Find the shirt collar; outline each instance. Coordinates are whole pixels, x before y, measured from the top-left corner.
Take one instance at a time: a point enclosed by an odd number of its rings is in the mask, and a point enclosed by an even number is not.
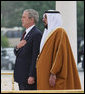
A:
[[[26,28],[26,32],[25,36],[26,36],[35,25],[30,26],[27,30]]]

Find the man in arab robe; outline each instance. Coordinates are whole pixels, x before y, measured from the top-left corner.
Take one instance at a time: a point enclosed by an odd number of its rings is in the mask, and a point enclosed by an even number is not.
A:
[[[40,53],[37,59],[37,66],[36,64],[37,72],[37,89],[40,90],[60,90],[81,89],[81,86],[79,77],[78,72],[75,61],[70,44],[66,31],[61,27],[62,25],[62,21],[60,12],[56,11],[52,11],[52,10],[50,11],[46,11],[43,17],[43,21],[46,28],[45,28],[42,38],[40,46]]]

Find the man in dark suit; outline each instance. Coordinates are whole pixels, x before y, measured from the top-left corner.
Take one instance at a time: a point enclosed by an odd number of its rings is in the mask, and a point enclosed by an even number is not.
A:
[[[42,34],[40,30],[35,26],[36,22],[38,22],[39,17],[38,12],[32,9],[28,9],[24,11],[22,17],[21,22],[22,20],[22,26],[26,28],[26,30],[21,38],[20,43],[14,48],[14,52],[16,56],[15,66],[14,71],[14,81],[18,83],[19,87],[19,90],[35,90],[37,89],[36,80],[36,60],[39,53],[40,42],[41,40]]]

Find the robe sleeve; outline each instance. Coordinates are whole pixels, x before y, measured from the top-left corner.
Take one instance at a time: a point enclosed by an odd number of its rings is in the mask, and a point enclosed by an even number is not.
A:
[[[57,51],[55,50],[53,51],[56,51],[56,53],[53,64],[52,65],[50,72],[53,74],[57,74],[61,72],[64,72],[60,74],[62,74],[62,77],[65,77],[67,73],[67,50],[66,45],[67,47],[66,42],[65,31],[64,33],[62,29],[62,31],[59,35],[59,39],[58,42],[59,40],[59,45],[57,49]],[[56,42],[55,45],[56,46],[57,46]],[[64,67],[64,71],[62,71],[63,69]],[[56,48],[56,47],[55,46],[55,48]],[[64,74],[63,75],[63,73],[64,73]]]

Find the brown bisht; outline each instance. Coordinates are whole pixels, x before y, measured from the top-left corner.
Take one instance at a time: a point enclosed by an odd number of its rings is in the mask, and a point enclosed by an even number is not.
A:
[[[37,59],[37,66],[36,64],[37,72],[37,89],[40,90],[60,90],[81,89],[81,86],[79,77],[78,72],[74,58],[70,44],[68,37],[65,30],[62,28],[58,28],[52,32],[47,39],[43,48]],[[56,74],[56,85],[53,87],[52,88],[49,84],[49,78],[51,73],[54,74]]]

